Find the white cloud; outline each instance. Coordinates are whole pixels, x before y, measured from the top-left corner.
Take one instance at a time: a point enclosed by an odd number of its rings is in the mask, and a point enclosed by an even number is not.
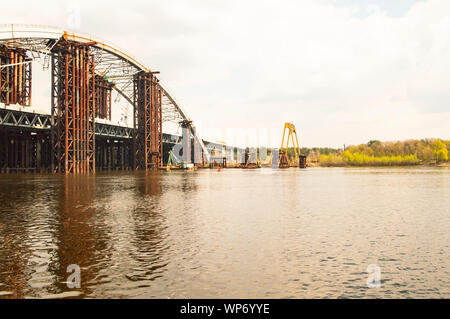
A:
[[[431,0],[414,4],[403,16],[391,17],[383,10],[374,10],[365,18],[357,17],[354,6],[337,6],[335,1],[318,0],[248,1],[179,0],[175,1],[129,1],[126,5],[120,1],[80,1],[81,17],[81,30],[111,41],[128,50],[152,68],[161,71],[161,78],[166,81],[194,120],[202,122],[204,127],[215,127],[224,132],[227,127],[248,127],[279,128],[281,133],[283,121],[295,121],[304,144],[308,146],[340,146],[345,143],[362,143],[370,139],[394,140],[412,137],[436,137],[449,138],[450,103],[450,39],[447,34],[450,29],[450,2],[443,0]],[[32,23],[65,26],[67,22],[66,6],[49,0],[16,3],[9,8],[7,3],[1,6],[0,19],[5,23]]]

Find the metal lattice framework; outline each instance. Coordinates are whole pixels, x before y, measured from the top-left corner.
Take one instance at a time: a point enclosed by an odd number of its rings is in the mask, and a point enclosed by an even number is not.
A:
[[[135,107],[134,118],[134,124],[136,136],[134,148],[135,156],[135,162],[134,166],[139,169],[147,169],[160,165],[162,160],[162,131],[161,108],[161,91],[158,85],[158,81],[151,72],[139,72],[134,79],[134,103]]]
[[[53,51],[52,66],[52,117],[56,120],[52,136],[55,163],[57,172],[76,173],[84,173],[95,172],[95,93],[95,83],[94,58],[90,53],[89,45],[70,41],[60,41]]]
[[[111,112],[112,98],[112,91],[113,85],[108,81],[99,75],[95,75],[95,84],[94,82],[95,90],[95,117],[97,118],[111,120],[112,116]]]
[[[31,102],[31,59],[27,57],[25,49],[10,48],[2,45],[0,47],[0,102],[7,104],[5,105],[14,104],[18,104],[24,106],[30,106]]]
[[[16,110],[0,109],[0,126],[33,131],[43,130],[44,131],[50,131],[52,128],[52,119],[51,115],[26,112]],[[133,139],[133,129],[128,127],[99,123],[95,123],[95,135],[98,136],[107,137],[117,139]],[[168,135],[167,142],[171,142],[179,136]]]
[[[30,59],[42,65],[44,69],[50,68],[52,59],[56,52],[60,52],[61,42],[69,42],[87,46],[92,57],[96,75],[109,82],[117,93],[135,108],[135,79],[138,74],[151,74],[155,73],[124,50],[103,40],[78,32],[69,32],[62,29],[56,28],[32,25],[0,25],[0,44],[10,48],[26,50]],[[160,118],[161,123],[170,122],[177,124],[183,121],[190,120],[186,113],[168,90],[160,81],[155,84],[159,92]],[[209,153],[193,124],[191,130],[194,137],[201,146],[206,160],[209,161]]]
[[[113,138],[128,139],[134,138],[133,137],[133,129],[131,128],[119,126],[104,124],[96,123],[95,128],[95,132],[96,136],[101,136]]]
[[[32,129],[34,130],[39,129],[46,130],[51,129],[52,124],[50,115],[37,114],[28,112],[16,111],[14,110],[0,109],[0,126],[11,127],[15,128]]]

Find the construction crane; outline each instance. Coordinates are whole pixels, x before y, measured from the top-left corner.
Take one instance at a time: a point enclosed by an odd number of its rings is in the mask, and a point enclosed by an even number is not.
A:
[[[301,156],[300,149],[298,139],[295,126],[293,123],[285,123],[282,142],[281,147],[279,151],[279,168],[286,168],[294,166],[296,167],[305,168],[306,166],[306,156]],[[289,161],[288,154],[289,144],[292,139],[292,143],[295,155],[295,159],[293,163]],[[286,130],[288,133],[287,137],[285,140],[286,134]]]

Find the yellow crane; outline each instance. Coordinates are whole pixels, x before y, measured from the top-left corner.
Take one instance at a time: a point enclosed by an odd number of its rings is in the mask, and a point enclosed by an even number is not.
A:
[[[281,147],[279,151],[279,168],[287,168],[293,166],[299,167],[303,168],[306,167],[306,157],[301,155],[300,150],[296,129],[294,123],[285,123],[282,142]],[[295,159],[292,164],[289,162],[288,155],[289,144],[292,139],[292,143],[295,155]],[[286,131],[288,131],[287,137],[285,140],[286,135]]]

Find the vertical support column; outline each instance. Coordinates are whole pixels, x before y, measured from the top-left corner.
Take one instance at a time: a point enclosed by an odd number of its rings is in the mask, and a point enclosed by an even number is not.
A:
[[[35,142],[35,158],[37,171],[40,172],[40,170],[42,166],[42,138],[40,134],[37,135]]]
[[[5,105],[16,104],[24,106],[31,106],[31,59],[28,58],[26,54],[26,50],[7,47],[3,45],[0,45],[0,65],[4,65],[6,67],[0,68],[0,102],[7,104]]]
[[[201,146],[199,142],[195,137],[194,139],[194,150],[193,148],[194,156],[194,164],[197,165],[204,165],[204,160],[203,151]]]
[[[111,140],[108,140],[107,143],[107,165],[108,171],[111,171],[112,165],[112,160],[113,156],[112,155],[112,151]]]
[[[106,140],[105,140],[103,144],[103,170],[107,170],[108,168],[108,144]]]
[[[122,140],[120,150],[120,160],[121,160],[120,164],[121,166],[121,170],[125,170],[126,165],[125,158],[125,150],[126,146],[124,142]]]
[[[139,72],[134,79],[134,130],[135,134],[133,144],[133,165],[135,170],[146,170],[152,168],[156,168],[160,166],[162,162],[162,142],[161,93],[158,81],[153,75],[153,73]]]
[[[90,53],[89,46],[62,40],[54,50],[52,61],[52,149],[53,156],[52,161],[52,167],[55,171],[75,174],[95,172],[95,93],[94,58]]]
[[[13,166],[16,172],[18,171],[20,161],[19,156],[19,141],[18,134],[16,133],[12,136],[14,136],[14,154],[13,152],[14,157],[14,161]]]
[[[11,152],[11,137],[9,133],[7,131],[5,134],[5,168],[7,172],[10,165],[10,160],[9,160]]]
[[[182,128],[182,143],[183,155],[182,159],[184,163],[191,163],[192,154],[191,143],[191,135],[192,137],[191,130],[191,121],[185,120],[180,123]]]
[[[159,80],[154,76],[152,77],[151,88],[152,99],[151,108],[151,141],[149,147],[150,151],[149,152],[151,166],[155,168],[162,166],[162,109],[161,105],[162,97],[162,93],[159,86]]]
[[[60,113],[61,113],[57,107],[58,103],[59,85],[59,72],[57,68],[59,67],[58,59],[58,55],[52,55],[51,62],[51,126],[50,145],[51,159],[50,163],[52,172],[61,172],[60,169],[61,169],[60,165],[56,166],[56,163],[59,163],[60,153],[60,139],[57,138],[58,130],[61,126],[59,122],[62,119],[59,117]]]
[[[111,112],[112,96],[112,92],[113,84],[108,81],[97,74],[95,77],[95,91],[94,89],[95,95],[94,94],[95,102],[95,117],[103,119],[111,120]]]
[[[88,51],[87,76],[86,80],[88,88],[88,94],[87,117],[86,119],[87,123],[87,148],[86,152],[87,160],[87,173],[95,173],[95,113],[96,107],[95,94],[96,90],[95,71],[95,61],[94,56],[90,55]]]
[[[7,133],[2,131],[1,130],[0,139],[1,139],[0,146],[0,173],[3,173],[3,169],[5,168],[6,158],[7,140]]]
[[[162,120],[162,91],[159,85],[160,84],[157,85],[158,89],[158,98],[159,118],[159,166],[162,167],[163,165],[163,139]]]

